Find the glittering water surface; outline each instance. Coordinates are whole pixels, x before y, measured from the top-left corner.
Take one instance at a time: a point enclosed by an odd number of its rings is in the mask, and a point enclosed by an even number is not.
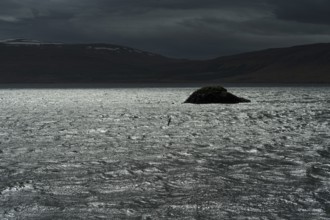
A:
[[[25,89],[0,90],[0,219],[330,219],[330,88],[229,88],[233,93],[251,99],[252,103],[233,105],[194,105],[182,103],[195,88],[171,88],[167,89]]]

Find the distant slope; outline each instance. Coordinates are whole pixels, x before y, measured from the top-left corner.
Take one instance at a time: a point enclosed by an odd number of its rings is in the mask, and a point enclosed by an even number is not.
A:
[[[105,44],[74,44],[76,45],[64,44],[38,43],[37,41],[15,40],[12,41],[0,43],[0,83],[49,83],[112,82],[129,82],[142,81],[151,79],[155,80],[163,73],[162,68],[170,63],[177,63],[178,61],[155,54],[121,46]]]
[[[218,77],[223,81],[229,82],[256,83],[260,82],[265,83],[330,83],[330,44],[323,43],[325,44],[318,44],[298,46],[287,48],[270,49],[226,57],[221,57],[211,61],[210,67],[210,71],[215,72],[214,77]]]
[[[132,48],[108,44],[74,44],[46,43],[21,39],[0,42],[0,83],[221,83],[225,82],[236,83],[330,83],[330,44],[318,44],[266,50],[218,58],[212,60],[200,61],[181,59],[174,59]]]

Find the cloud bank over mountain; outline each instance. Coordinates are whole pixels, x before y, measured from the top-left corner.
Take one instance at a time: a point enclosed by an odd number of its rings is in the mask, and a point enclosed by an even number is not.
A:
[[[130,46],[174,57],[203,58],[208,58],[273,47],[282,47],[301,44],[330,41],[330,17],[329,12],[330,2],[325,0],[232,0],[131,0],[1,0],[0,5],[0,39],[13,38],[26,38],[47,41],[74,43],[103,42]]]

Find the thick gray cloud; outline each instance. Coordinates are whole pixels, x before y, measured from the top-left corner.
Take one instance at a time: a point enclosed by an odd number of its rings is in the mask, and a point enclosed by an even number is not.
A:
[[[328,0],[273,0],[273,4],[275,5],[275,13],[278,19],[291,20],[299,22],[318,24],[325,24],[330,25],[330,1]]]
[[[330,16],[328,12],[330,8],[330,1],[324,0],[202,0],[80,0],[0,0],[0,38],[29,38],[47,41],[76,42],[105,42],[130,46],[175,57],[207,58],[272,47],[277,47],[319,42],[330,42]]]

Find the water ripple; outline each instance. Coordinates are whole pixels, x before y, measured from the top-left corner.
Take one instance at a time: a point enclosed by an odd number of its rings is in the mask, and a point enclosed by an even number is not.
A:
[[[329,121],[330,117],[329,88],[288,88],[230,88],[234,93],[252,99],[252,103],[236,105],[191,105],[182,103],[194,89],[146,89],[18,90],[0,90],[1,104],[0,149],[0,219],[7,219],[288,219],[330,219],[330,136]]]

